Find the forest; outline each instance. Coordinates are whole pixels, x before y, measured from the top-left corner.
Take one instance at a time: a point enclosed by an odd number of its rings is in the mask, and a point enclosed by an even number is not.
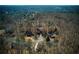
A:
[[[9,11],[3,11],[5,12],[0,12],[0,54],[78,54],[79,52],[79,20],[78,22],[79,18],[79,13],[73,12],[42,12],[32,11],[34,12],[30,11],[19,11],[21,12],[17,11],[13,12]]]

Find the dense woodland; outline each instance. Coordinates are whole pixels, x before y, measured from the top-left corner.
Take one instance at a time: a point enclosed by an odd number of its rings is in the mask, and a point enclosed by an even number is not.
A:
[[[7,11],[0,13],[0,53],[9,54],[62,54],[67,53],[65,54],[79,53],[79,13],[68,13],[62,12],[64,13],[44,12],[16,12],[12,13]]]

